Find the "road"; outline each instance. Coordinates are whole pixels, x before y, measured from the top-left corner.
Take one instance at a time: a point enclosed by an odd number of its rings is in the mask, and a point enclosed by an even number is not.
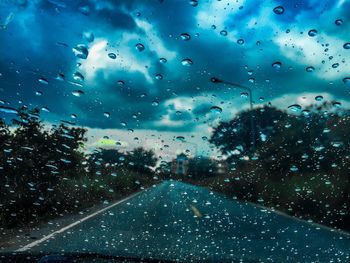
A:
[[[179,182],[166,181],[161,184],[146,190],[126,200],[108,207],[58,231],[45,238],[33,242],[19,249],[18,251],[54,253],[61,252],[94,252],[118,255],[148,257],[185,261],[196,260],[212,260],[222,262],[243,259],[248,262],[350,262],[350,235],[335,231],[273,212],[265,208],[229,199],[203,188]]]

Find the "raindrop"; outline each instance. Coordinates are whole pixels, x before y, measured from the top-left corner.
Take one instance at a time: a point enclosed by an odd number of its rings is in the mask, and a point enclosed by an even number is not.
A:
[[[348,85],[350,85],[350,77],[345,77],[347,78],[343,78],[343,83],[344,83]]]
[[[167,63],[167,59],[165,58],[161,58],[160,57],[159,62],[163,64]]]
[[[185,137],[183,136],[177,136],[176,139],[177,141],[184,142],[185,141]]]
[[[192,38],[191,37],[190,35],[186,33],[182,33],[180,36],[180,38],[184,41],[188,41]]]
[[[37,91],[36,90],[35,95],[40,96],[42,96],[43,92],[39,91]]]
[[[192,66],[193,62],[193,61],[187,58],[186,58],[182,60],[181,63],[183,66]]]
[[[154,106],[158,106],[159,104],[159,102],[157,101],[153,101],[151,105]]]
[[[107,119],[108,118],[110,117],[110,113],[108,112],[104,112],[103,116],[104,115]]]
[[[60,73],[58,73],[56,77],[56,80],[63,81],[65,80],[65,78],[64,74]]]
[[[77,115],[75,114],[71,114],[71,116],[69,116],[73,119],[76,119],[77,117]]]
[[[306,71],[308,72],[312,72],[316,69],[312,66],[308,66],[310,67],[306,67]]]
[[[19,112],[14,108],[4,106],[0,106],[0,112],[2,112],[12,114],[16,114]]]
[[[217,113],[222,113],[222,108],[217,106],[213,106],[210,108],[210,112],[212,113],[219,114]]]
[[[94,40],[94,34],[91,32],[84,32],[83,35],[84,39],[89,42],[93,42]]]
[[[191,6],[196,7],[198,4],[198,0],[190,0],[189,3]]]
[[[243,92],[240,94],[241,98],[248,98],[248,93],[247,92]]]
[[[121,123],[120,121],[120,123],[122,127],[126,127],[127,125],[127,123],[122,121]]]
[[[341,102],[338,102],[336,101],[332,103],[333,107],[337,108],[341,107]]]
[[[72,95],[77,96],[75,97],[79,97],[85,94],[84,93],[82,90],[74,90],[73,92],[72,90]]]
[[[244,44],[244,40],[242,39],[238,39],[237,42],[237,44],[242,45]]]
[[[117,83],[119,86],[122,86],[126,83],[122,80],[118,80]]]
[[[73,79],[79,81],[84,81],[84,76],[79,72],[75,72],[73,75]]]
[[[274,8],[273,11],[275,14],[280,15],[284,13],[284,11],[285,11],[283,6],[278,6]]]
[[[343,46],[344,49],[350,49],[350,43],[345,43]]]
[[[115,53],[108,53],[108,57],[112,59],[116,59],[116,57],[117,57]]]
[[[278,70],[282,67],[282,63],[280,62],[274,62],[272,65],[273,68],[277,70]]]
[[[42,107],[41,110],[45,112],[50,112],[50,109],[47,107]]]
[[[37,80],[42,84],[46,84],[45,85],[49,84],[48,80],[42,77]]]
[[[89,53],[88,50],[87,46],[83,44],[79,44],[71,50],[74,52],[75,56],[82,59],[86,59],[87,58]]]
[[[90,14],[90,7],[86,5],[84,6],[79,7],[79,11],[84,15],[86,15],[86,16]]]
[[[308,34],[311,38],[312,37],[316,36],[318,32],[317,31],[316,29],[312,29],[310,30],[309,30]]]
[[[139,43],[138,42],[135,46],[136,50],[140,52],[144,51],[145,48],[143,44]]]
[[[315,97],[315,100],[319,102],[323,101],[323,96],[321,95],[319,95]]]
[[[156,74],[155,76],[156,80],[162,80],[163,78],[164,77],[160,74]]]
[[[333,65],[332,63],[332,68],[337,68],[339,65],[339,63],[334,63]]]
[[[301,110],[303,108],[298,104],[295,104],[288,106],[288,109],[294,112],[297,112]]]
[[[297,172],[299,170],[297,166],[293,165],[290,167],[290,171],[295,172]]]
[[[343,24],[343,20],[341,19],[336,19],[335,22],[336,25],[339,26]]]
[[[225,36],[227,36],[228,32],[226,30],[222,30],[221,32],[220,30],[220,35]]]

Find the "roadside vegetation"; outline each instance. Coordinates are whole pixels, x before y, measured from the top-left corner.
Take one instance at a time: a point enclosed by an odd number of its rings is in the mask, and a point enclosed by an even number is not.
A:
[[[215,158],[199,156],[188,158],[186,175],[176,174],[172,168],[173,162],[159,161],[153,152],[140,148],[127,152],[121,152],[115,149],[98,149],[90,154],[86,154],[82,147],[86,140],[86,129],[63,124],[48,129],[40,122],[38,110],[21,109],[11,125],[0,122],[0,227],[12,227],[37,222],[44,219],[75,211],[98,203],[111,201],[122,197],[166,179],[180,180],[207,187],[232,198],[254,202],[304,219],[350,231],[350,128],[350,111],[342,108],[335,102],[327,102],[309,106],[302,111],[299,107],[295,106],[286,111],[267,106],[256,108],[252,111],[243,111],[229,121],[220,123],[214,130],[209,142],[220,150],[222,155]]]

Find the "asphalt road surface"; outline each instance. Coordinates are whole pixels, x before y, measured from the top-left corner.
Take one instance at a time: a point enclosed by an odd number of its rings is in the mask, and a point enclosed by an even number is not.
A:
[[[167,181],[161,184],[146,190],[126,200],[110,206],[101,211],[62,229],[42,239],[30,243],[18,250],[24,252],[56,253],[65,252],[93,252],[116,255],[187,261],[211,260],[221,262],[229,262],[241,259],[246,262],[350,262],[350,236],[346,234],[279,214],[265,208],[229,199],[200,187],[178,182]]]

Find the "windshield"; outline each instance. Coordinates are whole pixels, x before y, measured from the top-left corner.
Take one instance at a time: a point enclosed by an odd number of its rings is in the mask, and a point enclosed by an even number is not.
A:
[[[350,262],[350,129],[350,21],[348,1],[280,0],[259,1],[249,0],[151,0],[147,1],[113,0],[2,0],[0,7],[0,260],[65,261],[80,256],[85,260],[98,259],[162,260],[185,262]]]

